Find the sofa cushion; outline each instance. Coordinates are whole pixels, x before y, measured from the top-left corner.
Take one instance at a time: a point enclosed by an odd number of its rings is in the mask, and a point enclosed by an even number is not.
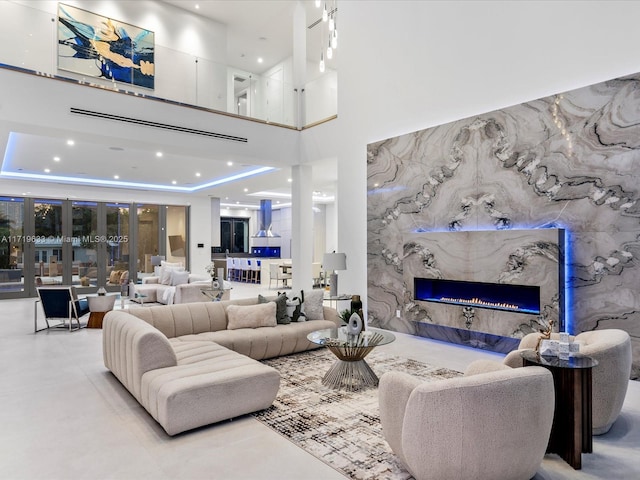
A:
[[[273,327],[261,327],[253,329],[221,330],[191,335],[184,335],[171,340],[177,353],[176,342],[185,341],[183,342],[209,341],[257,360],[272,358],[322,347],[309,341],[306,336],[313,331],[328,328],[335,328],[336,322],[329,320],[316,320],[312,321],[292,323],[287,325],[277,325]]]
[[[265,297],[261,295],[258,295],[258,303],[266,303],[272,301],[276,302],[276,320],[278,324],[289,324],[291,321],[290,317],[287,314],[287,299],[286,294],[279,294],[275,300],[270,299]]]
[[[276,316],[276,306],[275,302],[269,302],[267,303],[247,306],[231,305],[227,305],[227,317],[228,321],[227,328],[231,330],[245,328],[274,327],[277,325]]]
[[[175,286],[189,283],[189,277],[190,271],[180,271],[173,269],[170,273],[170,285]]]
[[[146,372],[142,377],[140,402],[147,410],[163,427],[170,436],[180,432],[266,408],[271,405],[279,389],[280,376],[277,370],[210,342],[178,342],[172,341],[178,358],[177,365]]]

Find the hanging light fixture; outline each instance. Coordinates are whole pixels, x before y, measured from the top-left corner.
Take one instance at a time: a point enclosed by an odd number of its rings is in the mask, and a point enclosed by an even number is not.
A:
[[[331,8],[328,7],[328,1],[325,0],[322,13],[322,22],[328,22],[327,43],[325,44],[324,29],[321,27],[321,40],[320,38],[321,51],[319,67],[320,72],[324,73],[326,68],[325,55],[327,60],[331,60],[337,47],[337,21],[336,17],[337,11],[337,2],[334,0]],[[316,0],[316,7],[320,7],[320,2]],[[318,20],[314,25],[318,24],[323,25]],[[326,44],[326,54],[325,51],[325,46]]]
[[[315,4],[316,8],[319,8],[321,5],[321,0],[315,0]]]
[[[337,38],[338,34],[337,29],[337,22],[334,22],[334,28],[332,32],[330,33],[330,37],[331,45],[333,49],[337,49],[337,43],[338,45]]]

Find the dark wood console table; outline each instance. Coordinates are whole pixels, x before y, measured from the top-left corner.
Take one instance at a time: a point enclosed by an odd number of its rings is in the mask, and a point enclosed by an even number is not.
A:
[[[557,453],[570,465],[575,469],[581,469],[581,453],[589,453],[593,452],[592,443],[592,368],[596,366],[598,362],[592,358],[582,355],[572,356],[566,359],[542,356],[532,350],[528,350],[521,353],[523,360],[524,366],[535,365],[544,367],[550,370],[553,376],[555,391],[555,408],[552,428],[547,452]]]

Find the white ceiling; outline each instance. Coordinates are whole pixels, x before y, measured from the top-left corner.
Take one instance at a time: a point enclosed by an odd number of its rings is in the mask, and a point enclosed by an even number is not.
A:
[[[226,158],[215,158],[176,152],[159,145],[132,144],[114,137],[94,137],[70,146],[65,143],[74,133],[53,135],[49,132],[13,132],[10,137],[11,155],[6,155],[1,169],[13,171],[17,175],[38,175],[40,181],[123,187],[116,182],[140,183],[142,189],[154,189],[148,185],[164,186],[166,191],[188,191],[220,197],[223,203],[259,206],[260,198],[272,198],[276,202],[287,202],[285,196],[291,193],[290,168],[277,168],[271,171],[214,187],[197,188],[204,184],[217,181],[224,177],[246,173],[263,166],[263,161],[252,165]],[[198,1],[200,8],[195,10],[195,1],[174,0],[165,2],[226,24],[228,33],[227,54],[230,65],[243,70],[261,73],[292,54],[292,16],[296,1],[286,0],[234,0]],[[313,165],[314,190],[331,198],[334,194],[337,175],[335,162]],[[313,50],[319,50],[319,28],[308,30],[309,59],[315,61]],[[316,9],[313,1],[304,1],[308,25],[321,18],[321,9]],[[264,195],[255,196],[255,192],[276,192],[275,196]],[[159,167],[151,170],[146,166],[151,160]],[[259,66],[255,60],[260,55],[265,62]],[[163,152],[161,157],[155,156],[158,151]],[[55,161],[53,157],[60,157],[60,161]],[[226,165],[231,160],[233,165]]]

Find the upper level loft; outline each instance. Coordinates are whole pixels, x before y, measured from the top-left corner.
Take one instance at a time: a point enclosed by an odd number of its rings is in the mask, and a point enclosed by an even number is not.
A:
[[[321,74],[316,63],[304,60],[308,81],[296,89],[293,80],[294,58],[289,56],[261,73],[251,72],[220,62],[226,49],[226,25],[192,16],[192,25],[184,25],[177,19],[179,10],[162,2],[144,2],[146,7],[153,6],[156,10],[154,19],[147,28],[159,28],[153,40],[153,89],[118,80],[103,57],[96,58],[78,51],[107,49],[104,54],[113,58],[120,53],[112,46],[104,45],[96,47],[96,42],[90,38],[91,22],[104,25],[110,22],[109,18],[71,6],[46,1],[39,5],[0,1],[0,16],[10,20],[0,32],[0,65],[85,85],[167,102],[290,128],[301,129],[335,118],[337,114],[337,71],[329,67]],[[198,54],[170,47],[176,36],[193,35],[193,43],[200,45]],[[135,6],[129,5],[129,10],[121,8],[119,20],[141,23],[140,18],[148,18],[135,11]],[[119,33],[119,27],[131,32],[139,32],[142,28],[126,23],[114,26],[114,32]],[[111,5],[112,10],[119,11],[119,5]],[[189,14],[184,13],[182,20],[189,20]],[[139,2],[122,2],[134,5]]]

